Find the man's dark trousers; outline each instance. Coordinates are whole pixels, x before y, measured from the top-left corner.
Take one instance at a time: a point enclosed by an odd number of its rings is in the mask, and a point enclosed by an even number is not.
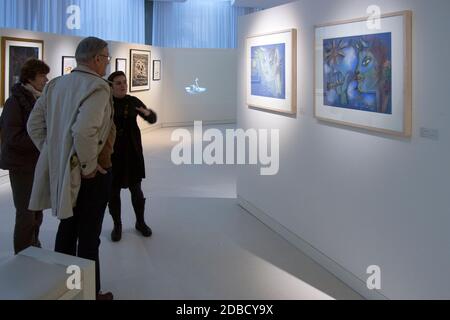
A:
[[[55,251],[95,261],[96,265],[96,292],[100,292],[100,269],[99,256],[100,236],[102,229],[103,220],[107,204],[111,193],[112,174],[110,169],[107,174],[97,173],[96,177],[91,179],[82,179],[81,185],[76,204],[76,206],[73,210],[73,217],[65,219],[60,222],[56,238],[55,247]]]

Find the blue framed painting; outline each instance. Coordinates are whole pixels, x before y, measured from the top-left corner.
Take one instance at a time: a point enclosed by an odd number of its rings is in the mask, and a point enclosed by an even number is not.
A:
[[[249,37],[247,41],[247,104],[251,107],[270,110],[285,113],[292,114],[296,113],[296,29],[292,29],[278,32]]]
[[[342,22],[332,23],[316,27],[315,104],[315,114],[318,119],[397,135],[410,136],[412,127],[411,100],[411,11],[382,15],[376,28],[364,18]]]
[[[286,67],[285,46],[284,42],[279,44],[265,45],[251,47],[251,64],[252,68],[251,75],[251,95],[279,99],[286,99],[286,74],[285,69]]]

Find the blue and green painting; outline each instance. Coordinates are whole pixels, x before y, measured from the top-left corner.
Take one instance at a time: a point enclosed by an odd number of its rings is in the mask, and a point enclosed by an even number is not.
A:
[[[384,114],[392,114],[392,59],[392,44],[391,33],[374,34],[330,39],[323,40],[324,50],[324,104],[333,107],[353,109]]]
[[[285,43],[280,44],[276,44],[257,46],[251,48],[251,95],[258,96],[280,99],[286,99],[285,62],[286,62],[285,51]]]

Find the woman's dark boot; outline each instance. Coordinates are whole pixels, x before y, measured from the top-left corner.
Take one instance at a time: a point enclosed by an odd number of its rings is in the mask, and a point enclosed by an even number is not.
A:
[[[120,224],[114,224],[114,227],[111,233],[111,240],[114,242],[119,242],[121,240],[122,232],[122,225]]]
[[[114,223],[114,227],[111,233],[111,239],[113,242],[117,242],[121,240],[122,234],[121,210],[120,205],[120,200],[118,204],[117,201],[110,201],[108,205],[110,214],[111,214]]]
[[[146,198],[142,198],[134,199],[132,197],[132,204],[135,212],[136,218],[136,223],[135,228],[145,237],[149,237],[152,235],[152,231],[150,227],[146,224],[144,219],[145,207]]]

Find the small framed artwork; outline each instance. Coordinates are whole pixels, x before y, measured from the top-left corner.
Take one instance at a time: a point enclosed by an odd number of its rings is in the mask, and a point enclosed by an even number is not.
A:
[[[161,80],[161,61],[159,60],[154,60],[153,63],[153,79],[154,81],[158,81]]]
[[[130,81],[130,92],[142,91],[146,91],[150,89],[150,80],[151,58],[151,51],[140,50],[130,49],[130,64],[131,68]]]
[[[13,85],[19,82],[21,68],[26,61],[31,58],[34,58],[42,60],[44,52],[44,41],[40,40],[5,37],[2,37],[1,44],[1,80],[0,105],[4,105],[5,101],[9,98]]]
[[[77,63],[75,57],[71,56],[63,56],[62,59],[62,75],[66,75],[71,73],[73,69],[75,69],[77,65]]]
[[[391,134],[403,136],[410,136],[412,127],[411,87],[412,83],[411,47],[412,37],[412,11],[405,11],[381,16],[379,24],[376,28],[368,23],[368,19],[364,18],[315,26],[315,116],[320,120]]]
[[[125,73],[126,76],[127,74],[127,59],[119,58],[117,58],[116,61],[116,71],[121,71]]]
[[[246,57],[247,71],[246,75],[247,105],[250,107],[260,108],[287,114],[296,114],[297,93],[297,62],[296,29],[291,29],[249,37],[246,42]]]

